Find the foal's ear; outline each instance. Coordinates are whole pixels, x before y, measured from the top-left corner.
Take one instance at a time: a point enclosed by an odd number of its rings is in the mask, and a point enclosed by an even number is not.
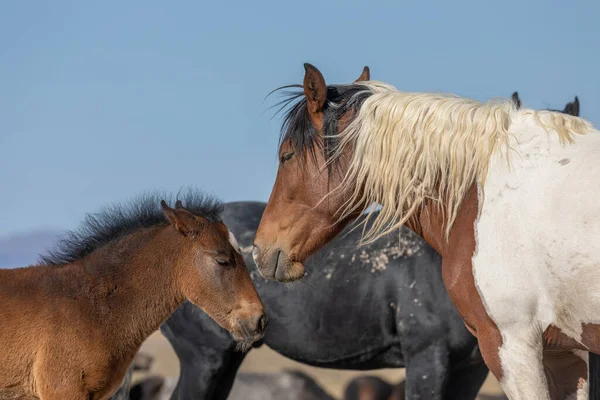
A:
[[[178,209],[183,208],[182,202],[181,200],[177,200],[175,204],[175,208]]]
[[[323,76],[318,69],[310,64],[306,63],[304,65],[305,71],[305,75],[303,83],[304,92],[307,99],[307,106],[310,113],[314,114],[319,113],[322,111],[326,101],[327,95],[327,87]]]
[[[520,109],[522,105],[521,101],[519,97],[518,92],[514,92],[511,98],[513,102],[514,102],[517,109]]]
[[[368,66],[365,66],[361,74],[355,81],[355,82],[368,81],[370,80],[370,70]]]
[[[571,102],[566,105],[563,111],[565,113],[573,116],[577,116],[578,117],[580,113],[580,106],[579,101],[577,96],[576,95],[574,102]]]
[[[163,199],[161,205],[163,212],[167,218],[171,225],[173,225],[179,232],[185,236],[196,236],[200,234],[203,228],[204,222],[202,219],[196,216],[185,209],[176,207],[175,209],[169,207]]]

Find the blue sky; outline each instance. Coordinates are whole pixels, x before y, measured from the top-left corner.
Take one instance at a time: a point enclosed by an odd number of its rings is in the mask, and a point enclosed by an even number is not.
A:
[[[371,66],[372,78],[385,81],[405,90],[449,92],[481,100],[508,96],[518,89],[525,106],[561,108],[577,94],[581,100],[582,115],[600,127],[600,1],[421,1],[219,1],[115,1],[92,2],[56,1],[0,3],[0,236],[40,228],[74,228],[83,217],[103,205],[126,199],[143,191],[157,189],[176,191],[187,186],[201,187],[225,200],[268,200],[277,167],[276,147],[280,122],[269,108],[273,100],[263,102],[269,91],[281,85],[302,82],[304,61],[318,66],[329,83],[349,82],[359,75],[364,64]]]

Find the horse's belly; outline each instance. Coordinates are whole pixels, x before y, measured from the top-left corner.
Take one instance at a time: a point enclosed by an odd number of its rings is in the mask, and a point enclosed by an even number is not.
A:
[[[476,284],[488,312],[500,329],[515,324],[539,324],[541,332],[551,324],[561,329],[563,333],[578,340],[581,336],[582,323],[600,323],[600,133],[596,132],[576,137],[576,144],[561,145],[556,137],[543,133],[530,135],[512,144],[517,151],[510,154],[511,168],[507,169],[507,162],[499,158],[491,163],[486,182],[480,193],[483,204],[480,216],[476,222],[476,250],[473,259],[473,271]]]

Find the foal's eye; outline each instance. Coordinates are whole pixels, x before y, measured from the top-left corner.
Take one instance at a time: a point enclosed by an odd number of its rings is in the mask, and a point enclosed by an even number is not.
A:
[[[219,265],[224,266],[228,266],[232,265],[231,261],[229,258],[221,257],[217,257],[219,258],[215,258],[215,260]]]
[[[280,157],[280,161],[282,164],[284,163],[290,159],[295,155],[295,152],[289,152],[284,154]]]

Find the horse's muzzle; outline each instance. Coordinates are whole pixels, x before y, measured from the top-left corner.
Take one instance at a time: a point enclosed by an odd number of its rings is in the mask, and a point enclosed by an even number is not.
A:
[[[275,280],[282,282],[287,282],[296,280],[302,278],[304,275],[304,268],[302,264],[290,261],[284,251],[278,248],[269,249],[266,251],[262,251],[260,247],[255,244],[252,253],[253,258],[261,275],[266,279]]]

